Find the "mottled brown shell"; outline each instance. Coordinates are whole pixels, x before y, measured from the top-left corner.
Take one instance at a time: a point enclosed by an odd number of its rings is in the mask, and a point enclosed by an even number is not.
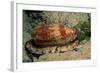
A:
[[[76,31],[70,28],[65,26],[66,25],[56,24],[47,24],[49,25],[43,24],[44,25],[40,24],[42,25],[38,25],[34,28],[33,29],[32,33],[32,37],[34,41],[35,44],[38,45],[63,45],[68,43],[74,40],[75,40],[76,36],[77,38]]]

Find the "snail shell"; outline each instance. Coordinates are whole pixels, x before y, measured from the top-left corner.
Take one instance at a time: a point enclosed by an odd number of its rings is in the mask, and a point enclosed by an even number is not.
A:
[[[41,25],[37,25],[37,26],[33,28],[32,34],[32,38],[34,41],[35,45],[40,45],[44,46],[49,45],[63,45],[68,43],[76,39],[77,36],[76,31],[64,25],[58,24],[47,24],[49,25],[45,24],[39,24]]]

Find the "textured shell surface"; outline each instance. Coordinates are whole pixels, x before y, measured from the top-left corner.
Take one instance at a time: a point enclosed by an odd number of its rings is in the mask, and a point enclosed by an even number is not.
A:
[[[33,39],[35,44],[38,45],[63,45],[72,41],[75,40],[76,36],[77,37],[76,31],[74,30],[73,29],[61,24],[39,24],[41,25],[37,25],[37,26],[33,28],[32,35],[32,39]]]

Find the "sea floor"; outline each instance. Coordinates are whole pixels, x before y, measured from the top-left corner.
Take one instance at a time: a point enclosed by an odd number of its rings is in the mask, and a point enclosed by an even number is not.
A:
[[[77,46],[77,50],[70,50],[66,52],[62,53],[51,53],[45,54],[40,56],[39,59],[38,59],[34,57],[32,58],[34,58],[34,62],[38,62],[49,61],[61,61],[74,60],[82,60],[91,59],[91,41],[90,40],[88,41],[85,40],[83,41]],[[31,62],[30,58],[26,55],[26,52],[23,48],[23,62]]]

